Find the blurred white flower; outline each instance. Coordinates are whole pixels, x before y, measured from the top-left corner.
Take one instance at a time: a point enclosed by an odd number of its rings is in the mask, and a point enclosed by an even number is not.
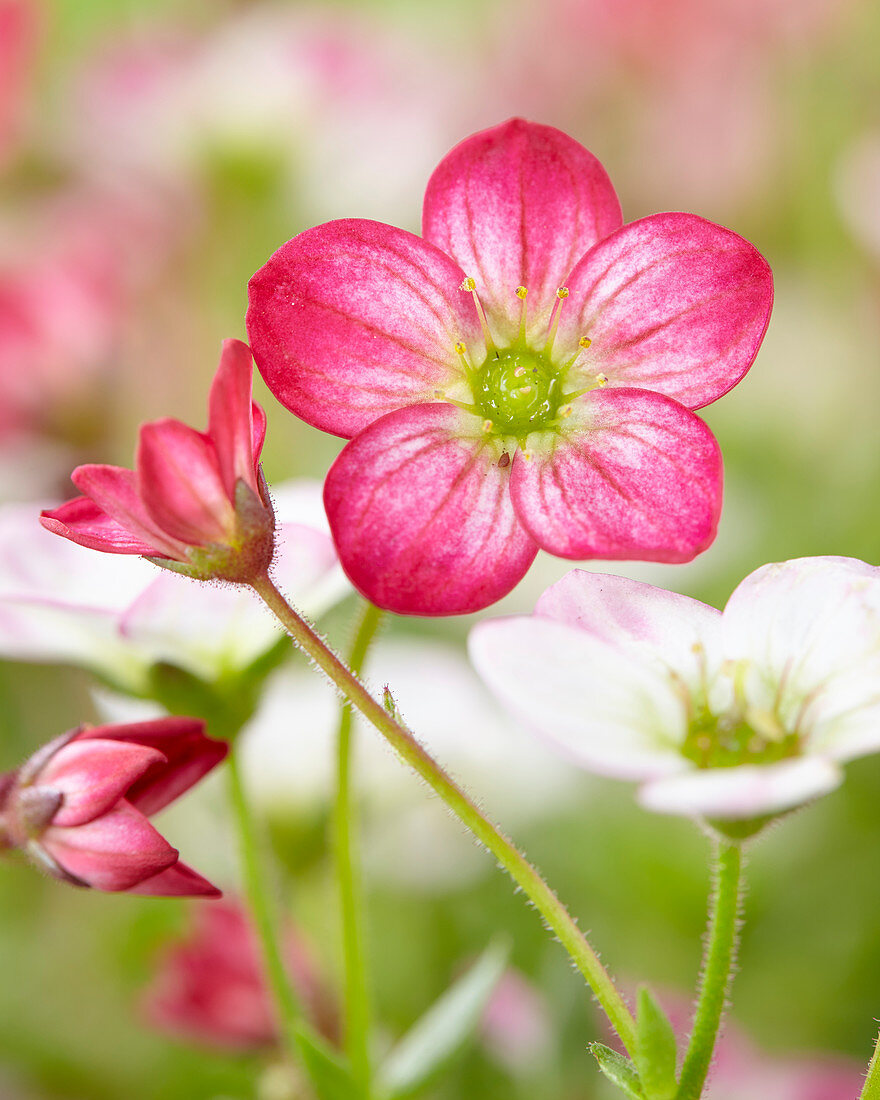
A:
[[[432,168],[437,152],[455,136],[456,104],[465,100],[461,77],[422,44],[365,16],[268,3],[247,6],[199,34],[177,26],[156,26],[141,38],[115,43],[89,64],[69,125],[71,151],[97,175],[195,181],[213,156],[258,157],[279,164],[292,199],[304,200],[310,216],[317,220],[350,212],[354,201],[360,216],[386,216],[410,200]]]
[[[482,622],[471,631],[470,654],[480,674],[505,705],[586,770],[641,782],[639,802],[655,811],[723,819],[750,819],[787,810],[836,787],[842,781],[841,762],[880,749],[880,570],[852,558],[807,558],[762,567],[739,584],[722,613],[695,600],[623,578],[574,570],[541,596],[534,615]]]
[[[880,128],[864,133],[846,149],[838,165],[834,182],[834,188],[839,210],[845,223],[855,238],[876,259],[880,260],[880,205],[877,198],[880,193]]]
[[[145,689],[149,666],[158,660],[174,664],[208,681],[250,664],[281,637],[281,631],[253,594],[235,587],[199,583],[156,567],[142,558],[99,554],[49,533],[39,525],[39,505],[13,505],[0,508],[0,656],[14,660],[69,663],[95,670],[120,687],[137,693]],[[338,564],[321,505],[321,488],[318,482],[294,482],[273,491],[279,527],[276,578],[298,607],[310,616],[318,615],[350,591]]]
[[[541,749],[525,729],[500,712],[458,649],[432,639],[399,638],[377,643],[369,655],[367,681],[378,695],[387,683],[404,718],[431,754],[472,792],[505,829],[518,827],[574,801],[583,789],[581,777]],[[398,760],[373,728],[360,720],[357,725],[355,774],[366,806],[369,829],[366,857],[370,867],[385,878],[428,890],[457,883],[491,869],[492,863],[406,766]],[[259,710],[240,740],[250,786],[260,801],[282,813],[310,812],[328,804],[335,784],[335,733],[339,718],[339,695],[319,676],[302,665],[282,668],[270,682]]]

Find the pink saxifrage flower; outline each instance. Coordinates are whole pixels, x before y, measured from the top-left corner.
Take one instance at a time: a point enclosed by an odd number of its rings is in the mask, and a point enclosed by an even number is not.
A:
[[[210,394],[208,431],[204,434],[172,418],[148,423],[141,427],[135,471],[108,465],[81,465],[72,474],[73,483],[86,494],[42,515],[41,522],[50,530],[83,545],[109,553],[137,554],[200,579],[211,577],[243,583],[267,569],[274,549],[274,517],[259,462],[266,422],[262,409],[251,400],[252,364],[249,347],[238,340],[226,340]]]
[[[688,561],[713,541],[721,503],[721,459],[714,436],[692,410],[713,402],[741,379],[757,353],[772,307],[772,276],[760,253],[736,234],[690,214],[659,214],[622,227],[619,203],[604,169],[588,151],[556,129],[516,120],[467,138],[444,159],[427,185],[422,237],[376,222],[343,219],[308,230],[283,246],[251,280],[248,330],[257,364],[277,398],[305,421],[350,440],[328,473],[324,501],[343,567],[357,588],[377,605],[402,613],[443,615],[476,611],[502,597],[522,578],[540,547],[561,557]]]
[[[241,903],[226,897],[221,903],[197,909],[187,938],[171,944],[161,959],[155,976],[143,999],[146,1016],[151,1024],[170,1035],[223,1049],[245,1051],[276,1045],[280,1038],[280,1029],[264,974],[256,932]],[[309,1017],[317,1029],[331,1041],[338,1039],[338,1019],[336,1008],[319,975],[309,946],[290,926],[285,931],[283,946],[287,970]]]
[[[470,639],[471,657],[485,681],[506,706],[586,770],[640,782],[639,802],[654,811],[760,825],[761,819],[791,809],[835,788],[843,779],[840,763],[880,750],[880,569],[851,558],[807,558],[764,566],[742,580],[722,612],[690,598],[620,577],[575,570],[544,592],[533,615],[488,621],[475,626]]]
[[[202,720],[173,717],[142,722],[82,728],[63,735],[39,750],[18,770],[0,777],[0,848],[19,848],[50,874],[71,884],[108,891],[163,896],[219,896],[219,891],[178,859],[178,853],[149,822],[147,818],[179,797],[225,757],[228,745],[205,736]]]

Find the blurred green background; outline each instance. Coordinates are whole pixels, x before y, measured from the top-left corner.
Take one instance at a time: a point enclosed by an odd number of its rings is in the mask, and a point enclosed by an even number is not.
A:
[[[221,338],[243,335],[247,278],[281,243],[311,224],[334,217],[373,217],[418,230],[423,182],[451,144],[515,113],[562,127],[601,158],[621,196],[626,221],[663,209],[688,209],[737,230],[766,254],[776,275],[776,306],[764,346],[748,378],[705,414],[726,456],[726,509],[717,543],[689,567],[634,566],[626,572],[721,605],[742,576],[767,560],[836,553],[880,563],[880,114],[880,8],[870,0],[664,0],[317,4],[176,3],[153,0],[59,0],[26,6],[30,38],[0,151],[0,261],[8,267],[53,246],[80,216],[100,229],[107,210],[90,198],[108,188],[131,214],[112,240],[113,315],[86,335],[78,358],[42,379],[38,401],[0,397],[16,415],[0,441],[0,490],[7,501],[64,497],[69,470],[80,460],[129,463],[139,421],[167,414],[200,425]],[[186,924],[185,904],[78,893],[12,863],[0,869],[0,1097],[97,1100],[272,1097],[261,1059],[200,1050],[146,1028],[137,1004],[161,946]],[[880,759],[850,764],[844,788],[778,825],[754,847],[733,1019],[767,1055],[841,1054],[867,1063],[880,1009]],[[484,871],[418,885],[375,872],[368,848],[368,942],[375,1001],[387,1041],[403,1032],[499,928],[513,933],[512,961],[540,990],[553,1037],[526,1066],[507,1066],[477,1041],[431,1096],[573,1100],[607,1096],[585,1047],[603,1028],[564,954],[486,856]],[[627,785],[584,778],[560,808],[550,804],[514,832],[625,984],[643,980],[686,995],[697,977],[707,891],[706,841],[689,822],[656,818],[636,808]],[[265,808],[291,912],[306,930],[332,983],[339,975],[338,927],[323,815],[275,801]],[[38,744],[93,714],[90,677],[69,669],[6,663],[0,669],[0,770],[13,767]],[[270,416],[264,468],[271,484],[290,476],[322,476],[341,443],[293,420],[258,382],[258,397]],[[211,783],[191,797],[205,806],[201,836],[188,817],[170,818],[169,836],[206,854],[234,885],[235,851],[222,819],[222,784]],[[388,634],[463,641],[471,620],[394,621]],[[501,609],[524,609],[569,566],[544,558]],[[349,599],[324,621],[332,640],[345,645],[356,605]],[[366,811],[379,831],[403,828],[379,798]],[[3,387],[19,368],[0,362]],[[468,839],[448,841],[469,860]]]

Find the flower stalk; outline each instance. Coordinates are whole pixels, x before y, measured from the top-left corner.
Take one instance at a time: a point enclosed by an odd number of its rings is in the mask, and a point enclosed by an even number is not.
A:
[[[632,1053],[635,1048],[635,1025],[631,1012],[590,944],[558,897],[528,860],[489,820],[462,789],[425,750],[410,731],[381,705],[302,617],[287,602],[268,576],[264,575],[252,582],[252,587],[287,630],[294,642],[381,733],[403,761],[410,765],[491,853],[532,902],[548,926],[557,936],[586,980],[627,1050]]]
[[[878,1036],[868,1068],[864,1087],[860,1095],[860,1100],[880,1100],[880,1036]]]
[[[718,843],[714,861],[714,882],[701,983],[689,1046],[684,1059],[676,1100],[699,1100],[703,1092],[730,987],[737,942],[738,919],[741,893],[742,850],[739,844]]]
[[[233,752],[229,757],[229,788],[239,842],[244,891],[259,940],[266,978],[278,1016],[278,1022],[283,1045],[291,1056],[301,1055],[298,1029],[302,1013],[291,983],[287,975],[281,953],[278,924],[271,900],[267,874],[262,859],[252,813],[247,798],[237,753]]]
[[[352,779],[352,761],[354,738],[352,706],[347,701],[342,704],[337,739],[337,782],[334,812],[334,843],[342,928],[345,995],[345,1044],[353,1074],[366,1095],[370,1096],[370,1006],[363,932],[363,905],[358,860],[358,826]],[[363,609],[349,656],[349,665],[355,676],[360,675],[367,652],[381,622],[382,611],[368,602]]]

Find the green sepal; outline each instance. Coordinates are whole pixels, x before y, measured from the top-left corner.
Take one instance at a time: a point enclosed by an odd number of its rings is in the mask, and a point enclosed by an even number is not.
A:
[[[364,1100],[364,1093],[360,1085],[353,1076],[347,1061],[342,1057],[312,1030],[300,1024],[297,1028],[297,1050],[303,1062],[303,1068],[313,1087],[318,1100]]]
[[[648,1100],[672,1100],[677,1090],[676,1070],[677,1052],[676,1037],[670,1021],[646,985],[638,989],[636,1028],[636,1061],[644,1092]]]
[[[590,1051],[596,1059],[600,1069],[607,1078],[633,1100],[647,1100],[636,1067],[629,1059],[601,1043],[594,1042],[589,1045]]]
[[[433,1004],[394,1047],[379,1070],[377,1092],[391,1100],[403,1100],[429,1085],[464,1047],[478,1027],[487,1004],[505,970],[510,948],[508,943],[494,940],[465,974],[454,982]]]

